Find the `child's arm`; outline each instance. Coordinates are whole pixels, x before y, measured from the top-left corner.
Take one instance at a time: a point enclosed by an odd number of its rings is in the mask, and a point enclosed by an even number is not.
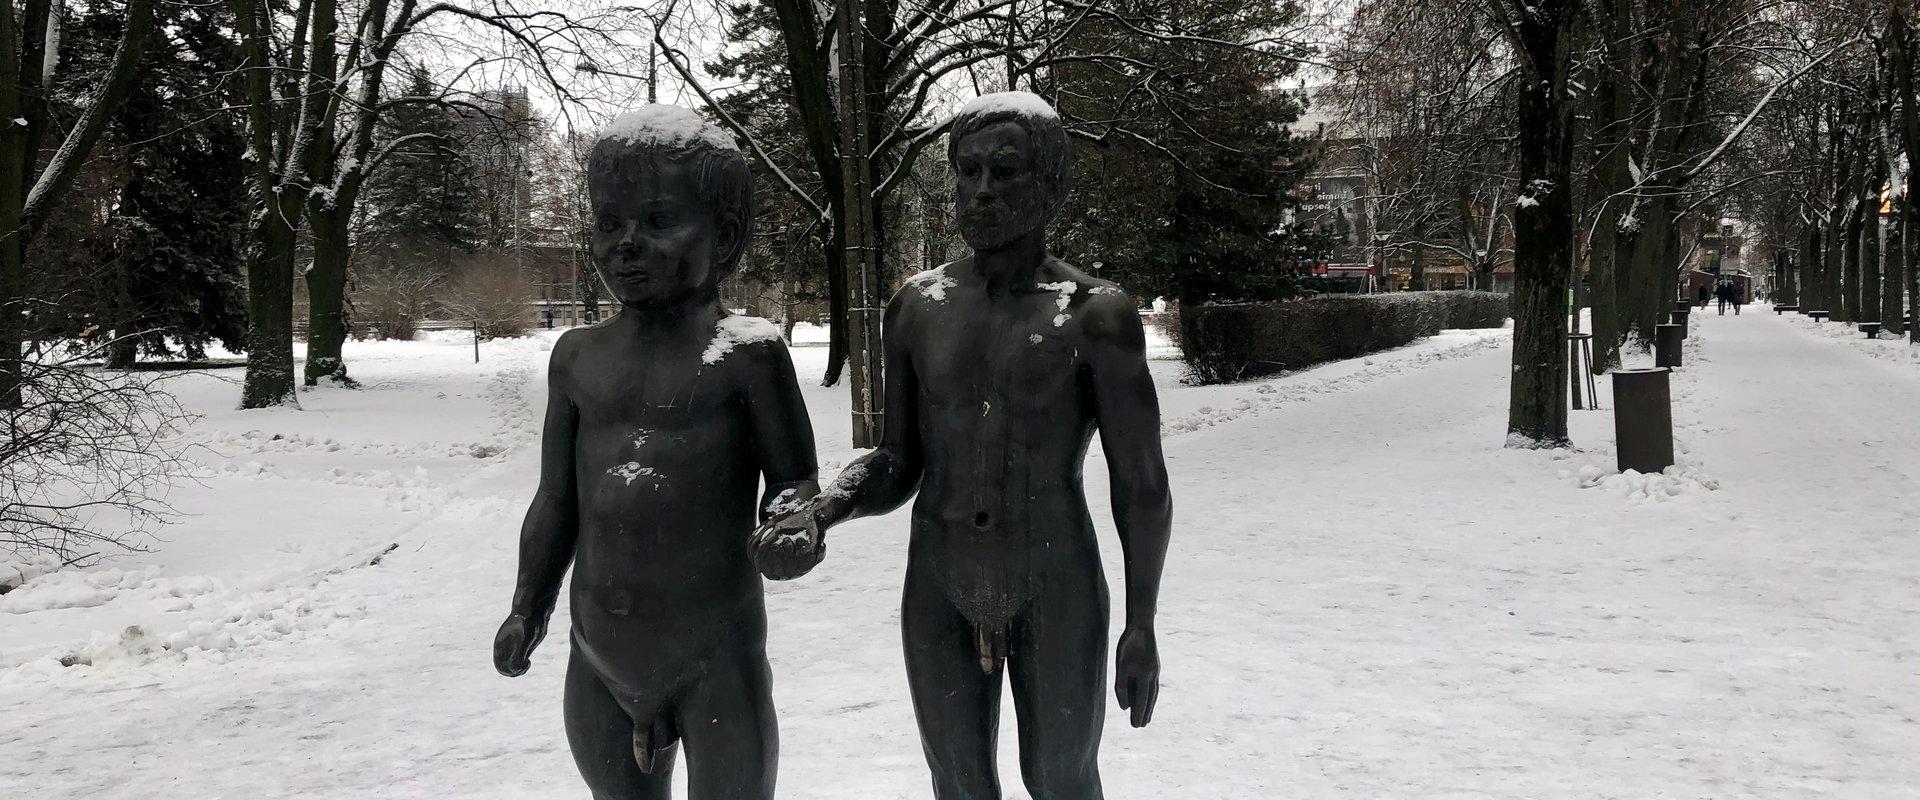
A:
[[[521,536],[517,583],[509,616],[496,635],[494,665],[503,675],[516,676],[528,671],[530,654],[543,638],[563,580],[573,558],[578,532],[578,509],[574,470],[574,445],[579,412],[564,390],[564,375],[573,355],[569,343],[570,331],[556,343],[549,365],[549,395],[541,446],[541,473],[539,485],[524,521]]]
[[[818,470],[814,436],[791,358],[783,342],[774,341],[752,346],[759,355],[745,383],[744,401],[751,425],[755,452],[765,483],[758,520],[763,522],[781,511],[803,504],[818,494]]]

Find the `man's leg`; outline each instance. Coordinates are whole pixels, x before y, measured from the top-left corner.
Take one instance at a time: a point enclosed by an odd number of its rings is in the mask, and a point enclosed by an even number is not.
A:
[[[935,800],[1002,800],[995,761],[1002,668],[983,674],[971,625],[931,583],[917,579],[910,566],[902,606],[902,630],[909,684],[926,759],[932,774]]]
[[[689,800],[770,800],[774,793],[778,748],[778,734],[771,694],[770,668],[762,651],[714,661],[706,674],[676,703],[678,725],[686,747],[689,776]]]
[[[669,800],[674,758],[673,748],[657,754],[652,774],[641,772],[634,753],[633,744],[635,723],[576,648],[570,657],[565,684],[564,715],[568,740],[578,768],[595,800]]]
[[[1100,800],[1103,796],[1097,760],[1106,704],[1113,701],[1106,680],[1108,608],[1107,590],[1098,562],[1068,568],[1078,574],[1056,574],[1015,625],[1009,667],[1017,712],[1022,776],[1033,800]]]

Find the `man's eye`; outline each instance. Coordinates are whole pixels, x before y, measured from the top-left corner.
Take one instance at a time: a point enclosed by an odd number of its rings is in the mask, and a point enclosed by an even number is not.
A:
[[[1015,174],[1016,170],[1012,167],[1003,165],[998,165],[993,168],[993,173],[994,177],[1002,179],[1012,178]]]
[[[979,169],[976,166],[966,165],[960,168],[961,175],[970,178],[977,177],[979,173]]]
[[[619,228],[618,221],[610,217],[602,217],[598,224],[598,229],[603,233],[613,233]]]
[[[676,221],[674,215],[663,213],[657,213],[650,216],[649,223],[653,228],[664,228],[673,226]]]

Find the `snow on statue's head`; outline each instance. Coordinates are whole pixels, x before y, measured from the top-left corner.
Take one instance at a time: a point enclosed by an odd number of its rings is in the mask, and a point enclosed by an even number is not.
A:
[[[956,178],[956,215],[963,238],[977,251],[994,251],[1051,222],[1065,201],[1073,152],[1060,116],[1045,100],[1029,92],[1011,91],[983,95],[968,103],[955,117],[949,135],[948,159]]]
[[[615,297],[627,306],[658,307],[713,297],[718,283],[736,270],[746,249],[754,216],[751,174],[739,149],[725,133],[688,108],[650,104],[617,116],[596,138],[588,158],[588,185],[593,223],[591,253],[601,277]]]

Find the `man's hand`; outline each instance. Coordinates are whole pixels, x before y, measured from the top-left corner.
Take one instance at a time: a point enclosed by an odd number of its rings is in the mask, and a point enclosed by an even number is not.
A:
[[[1116,695],[1121,708],[1130,710],[1130,724],[1136,728],[1145,727],[1151,720],[1158,690],[1159,660],[1153,630],[1128,628],[1122,633],[1116,653]]]
[[[544,637],[546,629],[544,618],[539,621],[531,620],[527,616],[516,613],[508,617],[498,630],[494,645],[494,663],[498,672],[509,677],[516,677],[525,674],[530,666],[530,655]]]
[[[770,518],[757,529],[749,541],[750,554],[756,568],[768,579],[781,581],[794,579],[806,574],[824,559],[825,545],[816,514],[820,504],[816,500]]]

